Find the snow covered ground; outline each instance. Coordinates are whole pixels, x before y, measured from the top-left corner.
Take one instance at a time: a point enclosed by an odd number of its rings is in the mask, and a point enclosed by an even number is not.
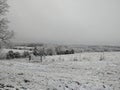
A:
[[[104,54],[104,58],[102,60],[101,58],[103,54],[103,53],[88,53],[76,54],[72,55],[48,56],[45,58],[44,59],[42,63],[40,62],[39,57],[35,57],[33,58],[35,59],[30,62],[26,59],[3,60],[0,61],[0,90],[120,90],[120,52],[105,52]]]

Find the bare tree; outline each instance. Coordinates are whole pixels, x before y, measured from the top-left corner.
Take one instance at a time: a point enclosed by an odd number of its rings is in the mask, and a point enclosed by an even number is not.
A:
[[[8,44],[10,39],[12,38],[14,34],[13,31],[9,31],[8,28],[8,24],[9,22],[6,17],[6,12],[8,12],[8,9],[9,7],[7,3],[7,0],[0,0],[0,46],[3,42],[4,44]],[[0,48],[1,48],[2,47],[0,47]]]

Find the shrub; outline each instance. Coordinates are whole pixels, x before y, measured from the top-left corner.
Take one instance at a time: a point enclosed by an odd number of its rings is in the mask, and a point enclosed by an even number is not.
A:
[[[25,51],[23,54],[23,58],[24,56],[25,58],[29,56],[29,52]]]
[[[72,54],[76,53],[75,52],[72,48],[71,53]]]
[[[47,55],[53,55],[53,50],[51,49],[47,49]]]
[[[70,52],[71,51],[67,50],[66,49],[65,54],[70,54]]]
[[[40,55],[39,54],[39,52],[37,48],[35,47],[33,51],[33,54],[36,56]]]
[[[14,52],[13,51],[9,51],[6,56],[7,59],[14,59]]]
[[[19,52],[15,52],[14,54],[14,58],[20,58],[21,56]]]

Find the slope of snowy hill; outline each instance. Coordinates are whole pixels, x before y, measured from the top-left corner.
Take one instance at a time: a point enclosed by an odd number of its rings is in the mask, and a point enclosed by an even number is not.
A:
[[[43,62],[40,62],[39,57],[34,57],[32,61],[30,62],[26,59],[3,60],[0,61],[0,90],[120,90],[120,52],[108,52],[104,53],[87,53],[68,55],[64,55],[48,56],[44,58]],[[105,57],[103,58],[101,60],[101,57]]]

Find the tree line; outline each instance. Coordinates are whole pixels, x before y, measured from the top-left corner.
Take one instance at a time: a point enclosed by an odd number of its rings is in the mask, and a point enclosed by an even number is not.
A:
[[[6,55],[7,60],[8,59],[21,58],[26,58],[30,57],[31,53],[32,54],[35,56],[40,56],[40,60],[43,60],[43,57],[47,56],[58,55],[72,54],[73,54],[76,52],[72,49],[67,49],[63,50],[58,47],[53,48],[49,48],[39,47],[40,48],[34,47],[33,51],[32,52],[28,52],[26,51],[23,53],[22,54],[18,52],[9,51]]]

